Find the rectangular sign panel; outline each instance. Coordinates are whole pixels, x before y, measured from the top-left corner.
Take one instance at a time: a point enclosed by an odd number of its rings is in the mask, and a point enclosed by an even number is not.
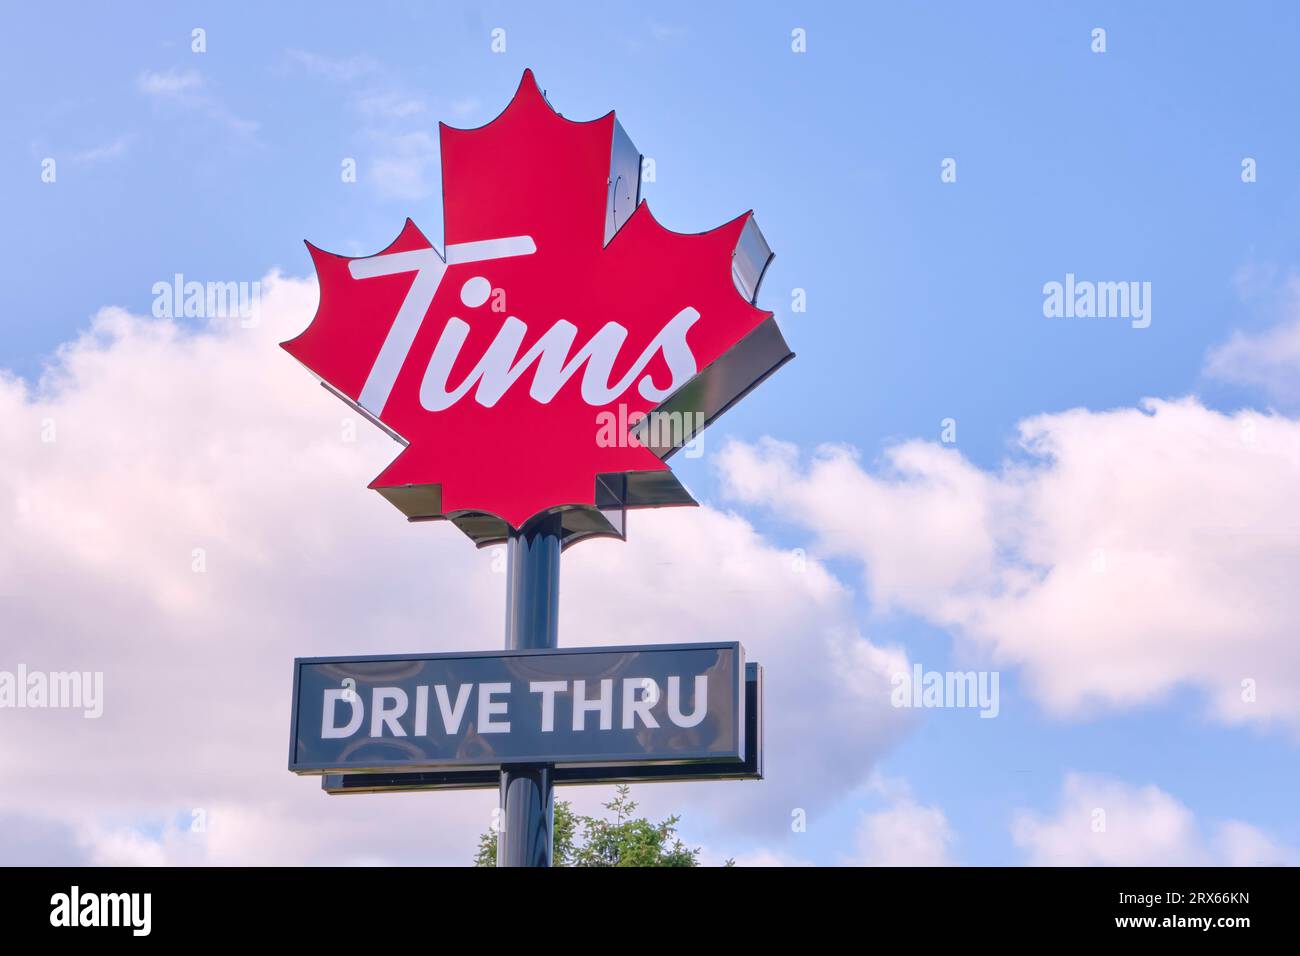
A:
[[[745,700],[745,758],[739,762],[720,762],[613,764],[556,767],[553,778],[555,785],[605,785],[627,783],[738,780],[763,780],[762,669],[757,663],[747,662],[746,667]],[[379,793],[436,790],[493,789],[500,787],[501,771],[494,769],[470,768],[376,773],[325,774],[321,778],[322,789],[329,794]]]
[[[305,774],[452,768],[495,768],[505,764],[550,763],[565,766],[743,762],[745,755],[744,651],[737,642],[722,643],[305,659],[296,659],[289,770]]]

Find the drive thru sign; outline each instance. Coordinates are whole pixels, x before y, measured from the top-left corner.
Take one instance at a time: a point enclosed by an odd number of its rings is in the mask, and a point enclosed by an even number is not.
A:
[[[745,754],[743,650],[735,643],[616,648],[589,648],[298,660],[291,770],[303,773],[493,767],[506,763],[552,763],[558,766],[598,764],[740,762]]]
[[[348,259],[310,247],[320,282],[321,304],[309,328],[283,346],[337,395],[405,446],[371,485],[412,520],[449,520],[480,545],[508,542],[507,653],[296,661],[291,769],[306,774],[499,768],[505,823],[497,860],[507,866],[549,862],[551,789],[558,769],[608,764],[613,780],[644,763],[669,762],[683,767],[745,762],[746,667],[738,644],[556,651],[559,550],[590,535],[624,538],[626,509],[695,503],[666,464],[667,458],[792,355],[772,315],[754,305],[771,252],[750,212],[708,232],[682,235],[659,225],[639,196],[641,156],[612,113],[587,123],[567,120],[554,111],[528,70],[511,102],[495,120],[476,130],[440,126],[445,243],[441,254],[409,219],[392,245],[374,256]]]

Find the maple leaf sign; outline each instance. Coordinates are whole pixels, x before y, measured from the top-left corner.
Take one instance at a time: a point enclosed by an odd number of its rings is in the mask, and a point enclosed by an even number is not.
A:
[[[553,110],[527,70],[514,97],[497,119],[475,130],[440,127],[445,243],[441,255],[409,218],[396,241],[375,256],[341,257],[308,245],[320,282],[320,306],[309,328],[282,346],[345,400],[406,446],[371,485],[413,520],[449,518],[481,545],[500,540],[538,513],[561,512],[566,540],[593,534],[622,534],[624,508],[693,503],[664,461],[694,430],[628,431],[665,414],[690,423],[709,421],[791,356],[772,316],[753,304],[771,253],[749,213],[707,233],[679,234],[660,226],[639,196],[641,158],[612,112],[588,123],[567,120]],[[611,420],[622,432],[610,439]]]

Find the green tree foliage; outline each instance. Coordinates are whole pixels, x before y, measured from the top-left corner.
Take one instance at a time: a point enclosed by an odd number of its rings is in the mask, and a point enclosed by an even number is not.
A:
[[[617,786],[616,796],[604,806],[613,818],[603,818],[575,814],[567,801],[555,801],[553,861],[555,866],[609,867],[698,867],[699,849],[687,848],[677,836],[676,829],[680,817],[672,816],[658,823],[634,815],[637,805],[630,797],[630,786]],[[496,866],[497,833],[491,830],[480,836],[475,866]]]

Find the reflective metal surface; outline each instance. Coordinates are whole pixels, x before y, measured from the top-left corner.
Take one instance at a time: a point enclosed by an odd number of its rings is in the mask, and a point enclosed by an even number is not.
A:
[[[757,224],[754,216],[750,215],[744,227],[733,254],[733,280],[741,294],[751,303],[756,304],[762,279],[773,257],[773,253]]]
[[[620,123],[615,118],[612,142],[604,241],[607,246],[617,232],[632,214],[639,202],[641,171],[641,155]]]
[[[558,647],[559,578],[561,547],[561,521],[558,515],[544,515],[530,521],[521,531],[510,536],[507,547],[507,588],[505,646],[507,650],[549,650]],[[497,862],[498,867],[550,867],[552,860],[553,830],[553,764],[502,767],[500,774],[500,829],[498,833]]]
[[[787,345],[774,317],[769,317],[749,334],[735,347],[703,370],[657,407],[654,414],[692,416],[691,420],[703,420],[705,428],[795,355]],[[641,425],[633,433],[665,461],[686,443],[658,445]],[[667,429],[661,429],[658,437],[662,439]]]
[[[507,650],[554,649],[557,645],[560,556],[562,524],[560,515],[550,514],[533,518],[520,533],[510,535],[507,547],[507,585],[505,646]]]
[[[500,829],[498,834],[497,867],[550,867],[553,859],[553,769],[550,765],[513,767],[503,770],[500,775],[501,801]]]

